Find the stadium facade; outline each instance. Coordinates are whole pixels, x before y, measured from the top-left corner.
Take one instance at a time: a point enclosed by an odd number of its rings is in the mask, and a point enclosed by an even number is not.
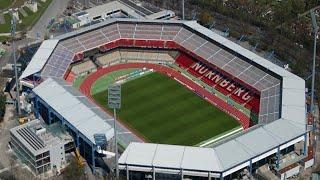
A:
[[[92,56],[97,53],[107,53],[111,50],[119,48],[155,49],[176,50],[180,52],[173,63],[185,70],[198,79],[206,83],[228,98],[228,101],[213,102],[224,109],[238,120],[246,131],[223,140],[208,148],[191,147],[140,143],[130,143],[119,160],[120,168],[131,177],[141,177],[148,174],[154,177],[178,178],[198,176],[213,178],[227,178],[245,168],[248,169],[250,175],[267,161],[272,161],[278,174],[289,171],[286,167],[295,167],[300,166],[299,162],[312,162],[312,154],[309,149],[309,135],[307,130],[305,98],[305,84],[304,80],[248,50],[222,37],[193,21],[177,21],[122,19],[112,19],[48,40],[44,41],[19,79],[30,84],[44,81],[34,89],[36,96],[36,111],[38,115],[52,117],[50,109],[56,112],[59,121],[68,122],[76,135],[76,139],[82,136],[87,143],[83,148],[91,150],[83,154],[91,153],[89,164],[94,164],[96,146],[92,137],[96,130],[103,130],[109,140],[112,136],[110,126],[107,122],[110,117],[101,117],[95,122],[104,124],[105,129],[98,129],[94,123],[90,126],[76,125],[85,120],[90,122],[91,117],[77,118],[77,109],[70,113],[73,106],[57,92],[53,92],[55,96],[46,93],[62,87],[61,93],[81,105],[91,112],[98,108],[87,97],[82,96],[77,90],[70,88],[67,82],[73,79],[73,75],[69,68],[72,63],[83,61],[84,57]],[[286,163],[281,162],[283,155],[299,149],[298,158]],[[129,61],[134,61],[167,65],[161,59],[151,60],[133,58]],[[247,118],[243,118],[245,113],[237,108],[235,104],[240,105],[250,112]],[[105,66],[130,62],[127,60],[109,61]],[[44,115],[38,107],[43,105],[48,109]],[[93,112],[93,116],[104,113]],[[46,89],[41,93],[37,89]],[[57,85],[50,86],[52,82]],[[86,137],[87,132],[91,133]],[[59,103],[64,105],[59,107]],[[131,141],[136,141],[133,137]]]

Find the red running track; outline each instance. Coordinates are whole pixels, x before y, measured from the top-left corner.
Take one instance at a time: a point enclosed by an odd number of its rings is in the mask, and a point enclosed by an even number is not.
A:
[[[97,79],[106,74],[118,70],[132,68],[145,68],[152,69],[158,72],[163,73],[174,79],[180,83],[184,85],[191,90],[204,97],[205,99],[216,107],[227,113],[235,118],[242,126],[245,129],[249,128],[250,124],[250,118],[242,112],[234,107],[223,100],[217,97],[202,87],[186,77],[179,72],[171,68],[159,64],[141,63],[127,63],[125,64],[120,64],[112,65],[108,67],[99,69],[95,72],[89,75],[81,84],[79,89],[83,93],[88,97],[93,100],[91,93],[91,88],[93,84]]]

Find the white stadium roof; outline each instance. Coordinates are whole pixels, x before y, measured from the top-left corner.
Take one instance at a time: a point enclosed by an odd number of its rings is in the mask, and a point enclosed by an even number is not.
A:
[[[113,137],[113,129],[106,121],[106,119],[103,119],[92,110],[92,108],[98,108],[96,107],[90,107],[85,104],[76,96],[71,93],[69,89],[70,85],[63,84],[62,80],[48,78],[48,79],[32,90],[38,96],[44,101],[58,113],[65,118],[65,120],[74,126],[82,134],[95,145],[94,134],[98,133],[102,133],[106,135],[107,141]]]
[[[306,131],[305,90],[305,81],[299,77],[291,73],[263,58],[233,42],[203,27],[194,21],[175,21],[127,19],[110,19],[83,29],[63,35],[51,40],[50,50],[46,51],[46,48],[40,48],[37,53],[44,54],[44,58],[34,57],[21,79],[41,70],[41,76],[45,78],[62,76],[72,61],[73,53],[86,51],[98,47],[100,43],[110,42],[112,38],[124,35],[130,38],[143,37],[148,39],[148,28],[155,27],[152,32],[159,33],[158,37],[176,41],[216,66],[229,67],[223,70],[231,72],[237,67],[245,70],[236,72],[239,79],[261,90],[261,97],[266,98],[266,105],[261,107],[265,108],[266,119],[264,124],[221,142],[212,148],[205,148],[139,143],[131,143],[120,158],[119,163],[122,168],[127,167],[133,169],[154,168],[158,169],[165,168],[172,170],[188,169],[194,173],[202,174],[204,170],[210,172],[213,176],[217,176],[216,172],[221,173],[225,176],[276,152],[278,148],[282,149],[304,139]],[[74,97],[69,97],[61,86],[60,93],[53,91],[49,86],[58,84],[51,79],[39,85],[35,90],[41,97],[69,119],[68,121],[72,122],[90,137],[93,132],[88,132],[87,127],[81,126],[81,122],[76,118],[79,114],[73,106],[77,104]],[[211,53],[218,54],[214,62],[206,54]],[[166,25],[171,25],[169,30],[163,27]],[[132,31],[128,32],[129,27],[126,23],[130,24]],[[249,78],[257,74],[256,80]],[[261,79],[265,80],[266,84],[260,83]],[[189,42],[198,43],[196,46]],[[260,70],[261,66],[266,70]],[[60,56],[63,51],[64,57]],[[113,27],[117,31],[112,31]],[[65,99],[70,98],[70,102]],[[53,46],[57,47],[54,51]],[[171,37],[170,33],[175,35]],[[240,58],[244,57],[246,61]],[[231,57],[227,58],[223,55]]]
[[[54,50],[59,41],[59,40],[54,39],[50,39],[43,42],[36,53],[35,54],[25,70],[23,72],[19,79],[21,79],[25,78],[40,71],[43,68],[51,54]]]

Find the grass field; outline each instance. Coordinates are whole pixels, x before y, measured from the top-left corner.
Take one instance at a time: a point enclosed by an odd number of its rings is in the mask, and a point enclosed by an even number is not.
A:
[[[0,0],[0,10],[7,8],[11,5],[12,5],[13,0]]]
[[[105,75],[101,77],[95,82],[91,88],[91,92],[92,94],[96,94],[98,93],[106,90],[109,84],[114,83],[114,79],[117,77],[128,74],[132,72],[138,70],[134,68],[130,68],[132,69],[125,69],[112,72]]]
[[[21,13],[19,13],[19,16],[22,21],[22,23],[18,23],[17,26],[17,31],[26,30],[27,28],[31,28],[39,19],[41,16],[45,11],[52,1],[53,0],[48,0],[45,2],[43,2],[39,0],[37,0],[38,4],[38,11],[34,13],[26,7],[24,8],[28,15],[29,16],[23,17]],[[7,14],[4,14],[5,22],[7,23],[3,24],[0,24],[0,33],[8,33],[10,32],[11,22],[11,16],[9,13],[5,13]],[[19,7],[25,2],[21,0],[17,0],[15,4],[12,6],[19,6]],[[8,0],[3,0],[6,1]]]
[[[134,129],[141,135],[151,142],[158,143],[163,143],[183,145],[194,145],[232,129],[240,126],[235,120],[186,88],[175,81],[162,74],[156,73],[151,74],[128,82],[122,85],[122,106],[118,113],[121,120]],[[92,95],[99,104],[106,105],[107,92],[103,91]]]

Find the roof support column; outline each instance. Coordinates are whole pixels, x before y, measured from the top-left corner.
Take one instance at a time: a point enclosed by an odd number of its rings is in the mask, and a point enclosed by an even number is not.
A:
[[[35,116],[38,120],[39,118],[39,103],[38,96],[36,96],[35,99],[34,104]]]
[[[280,156],[280,146],[278,146],[276,156],[276,167],[279,168]]]
[[[53,112],[51,107],[49,107],[48,110],[48,124],[51,125],[52,123],[52,112]]]
[[[182,168],[180,174],[181,176],[181,180],[183,180],[184,179],[183,170]]]
[[[130,173],[128,167],[128,165],[126,165],[126,179],[129,180]]]
[[[79,148],[79,133],[77,131],[76,136],[76,147]]]
[[[64,130],[65,128],[65,119],[63,117],[61,120],[61,123],[63,127]]]
[[[223,173],[220,173],[220,180],[224,180]]]
[[[303,154],[306,156],[308,154],[307,143],[307,139],[308,141],[307,137],[307,133],[305,133],[304,138],[304,143]]]
[[[155,180],[155,167],[153,167],[152,170],[153,175],[152,176],[153,180]]]
[[[94,150],[95,152],[94,146],[95,145],[91,144],[91,154],[92,158],[91,156],[92,160],[92,166],[93,174],[95,174],[95,155]]]
[[[250,175],[248,176],[250,176],[250,180],[252,180],[252,159],[250,159],[249,170]]]
[[[211,172],[209,170],[208,175],[208,180],[211,180]]]

